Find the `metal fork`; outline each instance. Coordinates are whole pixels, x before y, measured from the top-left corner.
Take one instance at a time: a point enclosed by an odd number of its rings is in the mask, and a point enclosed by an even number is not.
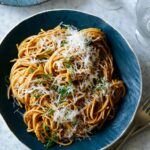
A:
[[[141,106],[137,112],[137,113],[134,120],[129,132],[120,140],[118,145],[116,146],[115,150],[120,150],[121,148],[129,138],[138,133],[144,129],[150,127],[150,97],[148,97]]]

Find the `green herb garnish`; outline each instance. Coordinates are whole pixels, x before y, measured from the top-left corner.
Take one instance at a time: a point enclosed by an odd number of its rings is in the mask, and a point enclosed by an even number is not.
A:
[[[50,131],[49,127],[43,123],[42,126],[42,128],[46,130],[46,131]]]
[[[64,60],[64,62],[69,63],[71,63],[71,60],[72,62],[74,58],[71,56],[70,57],[66,57]]]
[[[70,95],[73,91],[74,87],[73,88],[72,80],[69,80],[68,85],[66,86],[62,85],[64,86],[61,86],[57,89],[59,94],[60,94],[61,97],[65,97]]]
[[[49,115],[49,116],[54,114],[55,112],[56,111],[51,108],[47,109],[47,111],[42,115],[44,116]]]
[[[31,93],[31,96],[37,98],[37,99],[41,97],[41,94],[37,92],[39,91],[37,89],[35,90]]]
[[[61,47],[62,47],[69,42],[65,41],[67,40],[63,40],[62,42],[61,40]]]
[[[106,80],[102,79],[101,79],[97,81],[97,84],[95,89],[102,90],[106,90],[108,86],[108,82]]]
[[[45,126],[45,129],[48,133],[50,130],[51,129],[47,126]]]
[[[73,58],[74,57],[68,57],[64,59],[64,64],[65,68],[66,68],[71,72],[69,73],[73,73],[74,72],[72,64]]]
[[[71,64],[69,63],[65,63],[65,67],[69,69],[70,67],[71,69]]]
[[[53,140],[47,140],[47,143],[45,144],[44,145],[45,148],[49,148],[53,146],[55,143]]]
[[[50,115],[53,115],[55,112],[56,111],[51,108],[49,108],[47,112],[49,116]]]
[[[39,79],[38,78],[37,83],[40,84],[45,83],[45,80]]]
[[[52,75],[53,74],[42,74],[41,77],[46,80],[51,79]]]
[[[62,24],[62,28],[67,29],[71,28],[71,26],[70,25]]]
[[[45,124],[43,122],[42,126],[43,130],[45,128]]]
[[[72,80],[69,80],[68,84],[69,82],[69,86],[70,85],[74,84],[72,82]]]
[[[66,101],[67,100],[59,100],[59,104],[60,104]]]
[[[41,78],[41,75],[37,75],[36,78],[39,79]]]
[[[77,123],[77,119],[75,117],[72,123],[72,124],[74,127]]]
[[[33,73],[35,70],[31,68],[29,69],[29,73]]]
[[[67,89],[64,87],[62,88],[58,91],[61,96],[65,96],[67,92]]]
[[[65,97],[69,95],[70,93],[69,91],[68,93],[68,88],[64,86],[63,86],[58,90],[58,94],[59,93],[61,97]]]
[[[57,134],[53,134],[52,137],[53,141],[55,141],[55,143],[58,139],[58,138]]]
[[[38,99],[38,97],[39,99],[41,95],[37,95],[39,94],[35,95],[37,94],[33,95],[34,97]]]
[[[44,144],[44,147],[49,148],[53,146],[58,139],[58,138],[57,134],[53,134],[52,136],[52,140],[48,139],[46,144]]]
[[[42,128],[46,130],[46,132],[50,132],[50,128],[46,125],[43,123],[42,126]]]

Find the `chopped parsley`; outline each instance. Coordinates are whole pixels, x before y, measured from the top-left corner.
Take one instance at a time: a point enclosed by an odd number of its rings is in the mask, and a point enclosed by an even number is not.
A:
[[[45,129],[48,133],[50,130],[51,129],[47,126],[45,126]]]
[[[67,40],[63,40],[62,42],[61,40],[61,47],[62,47],[69,42],[65,41]]]
[[[31,96],[36,98],[37,99],[41,97],[41,96],[38,92],[38,90],[34,90]]]
[[[30,68],[29,71],[29,73],[33,73],[35,70],[32,68]]]
[[[51,108],[49,108],[47,112],[49,116],[50,115],[53,115],[55,112],[56,111]]]
[[[66,69],[72,74],[74,73],[74,70],[71,63],[64,63]]]
[[[70,69],[68,70],[73,70],[72,64],[73,58],[74,57],[67,57],[63,60],[65,68]]]
[[[69,63],[65,63],[65,67],[69,69],[70,67],[71,69],[71,64]]]
[[[65,87],[61,87],[63,88],[59,89],[59,91],[58,91],[61,96],[65,96],[67,93],[67,88]]]
[[[43,122],[42,126],[43,130],[45,128],[45,124]]]
[[[52,137],[53,141],[55,141],[55,143],[58,139],[58,135],[57,134],[53,134]]]
[[[42,74],[38,75],[34,78],[36,78],[36,82],[40,84],[42,84],[46,82],[47,80],[51,80],[52,78],[52,74]]]
[[[37,83],[40,84],[45,83],[45,80],[39,79],[38,78]]]
[[[37,75],[36,78],[39,79],[41,78],[41,75]]]
[[[40,99],[41,95],[36,94],[34,95],[33,96],[38,99],[39,97]]]
[[[58,90],[58,94],[59,93],[61,97],[65,97],[69,95],[70,93],[67,87],[63,86]]]
[[[68,57],[63,60],[64,64],[64,67],[68,70],[69,70],[70,73],[73,73],[74,71],[72,63],[73,59],[73,57]]]
[[[70,81],[69,79],[69,83],[68,81],[69,85],[73,84],[71,79]]]
[[[59,100],[59,104],[64,103],[62,102],[66,102],[66,100]]]
[[[36,78],[38,79],[42,78],[43,79],[50,79],[52,76],[52,74],[39,74],[39,76],[38,74]]]
[[[55,110],[51,108],[49,108],[49,110],[48,108],[46,112],[44,112],[43,116],[49,115],[49,116],[54,114],[55,112]]]
[[[69,79],[68,84],[67,86],[62,85],[64,86],[61,86],[57,89],[59,94],[60,94],[61,97],[66,97],[70,95],[73,91],[74,87],[73,88],[72,80],[70,80]]]
[[[74,127],[77,123],[77,119],[75,117],[72,123],[72,124]]]
[[[44,145],[45,148],[49,148],[53,146],[55,143],[53,140],[47,140],[47,143],[45,144]]]
[[[36,76],[37,79],[50,80],[51,80],[52,76],[52,74],[41,74]],[[39,82],[43,82],[44,81],[40,80]]]
[[[50,128],[46,125],[43,123],[42,126],[42,128],[46,130],[48,133],[50,130]]]
[[[97,81],[96,90],[106,90],[108,86],[108,82],[106,80],[102,79],[101,79]]]
[[[68,29],[72,27],[70,25],[62,24],[61,26],[63,27],[61,28]]]
[[[64,62],[69,63],[71,63],[71,60],[72,62],[74,58],[71,56],[70,57],[66,57],[64,60]]]
[[[57,134],[53,134],[52,137],[51,141],[49,138],[46,143],[47,144],[44,144],[45,149],[46,148],[49,148],[53,146],[58,139],[58,138]]]
[[[44,74],[43,73],[42,78],[48,80],[46,79],[51,79],[52,75],[53,74]]]

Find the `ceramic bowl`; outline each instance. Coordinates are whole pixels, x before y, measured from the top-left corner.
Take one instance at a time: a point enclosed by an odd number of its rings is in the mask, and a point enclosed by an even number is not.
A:
[[[10,5],[15,6],[27,6],[39,4],[47,0],[0,0],[0,4]]]
[[[12,132],[16,135],[18,139],[28,147],[35,150],[39,149],[42,150],[46,150],[42,143],[38,141],[35,135],[26,131],[27,127],[24,123],[22,117],[17,113],[13,112],[17,109],[13,107],[13,99],[8,100],[7,95],[7,88],[5,85],[5,77],[10,74],[10,70],[13,64],[9,61],[17,57],[16,43],[19,43],[26,38],[31,35],[37,34],[41,28],[47,30],[55,27],[61,22],[75,26],[79,29],[85,29],[83,28],[93,27],[102,29],[105,33],[107,37],[110,44],[115,64],[116,64],[117,71],[121,79],[125,82],[126,88],[126,94],[119,106],[115,116],[111,121],[105,123],[102,129],[94,132],[90,139],[84,139],[80,141],[76,141],[71,145],[67,147],[61,147],[56,145],[50,149],[53,150],[93,150],[104,149],[108,147],[119,139],[128,128],[131,123],[132,122],[140,102],[142,87],[141,73],[139,64],[137,58],[128,43],[119,32],[110,25],[100,18],[89,14],[73,10],[50,10],[35,15],[23,21],[13,28],[7,35],[3,40],[0,46],[0,107],[0,111],[5,121]]]

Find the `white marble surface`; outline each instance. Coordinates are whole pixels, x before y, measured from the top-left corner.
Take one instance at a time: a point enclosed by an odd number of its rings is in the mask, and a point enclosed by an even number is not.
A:
[[[68,8],[82,10],[98,16],[104,19],[110,23],[122,33],[130,43],[138,57],[141,65],[143,77],[143,94],[142,99],[148,96],[150,87],[150,49],[144,49],[137,41],[135,37],[136,21],[135,10],[136,0],[113,0],[118,1],[118,5],[112,5],[117,9],[113,10],[108,8],[110,8],[108,4],[112,0],[51,0],[47,2],[37,6],[20,8],[8,6],[0,5],[0,41],[6,33],[14,26],[19,22],[25,18],[37,12],[49,9],[58,8]],[[9,149],[17,150],[28,150],[28,148],[23,145],[10,131],[4,122],[0,115],[0,150],[11,150]],[[150,150],[150,129],[149,129],[137,135],[131,139],[124,145],[123,150]]]

